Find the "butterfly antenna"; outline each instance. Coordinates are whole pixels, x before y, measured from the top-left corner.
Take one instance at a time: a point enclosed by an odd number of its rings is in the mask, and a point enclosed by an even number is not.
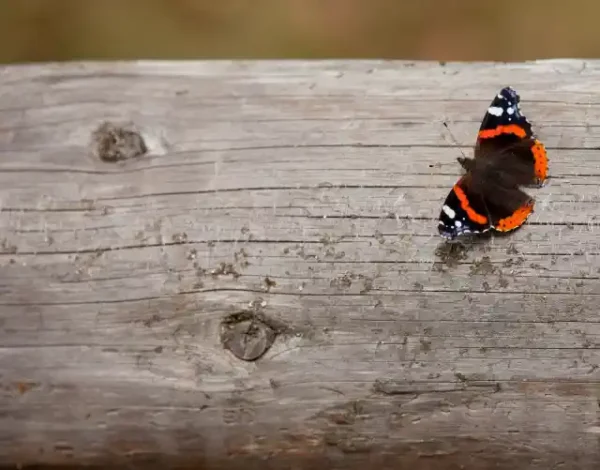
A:
[[[463,161],[468,159],[462,150],[462,149],[458,143],[448,125],[445,121],[441,121],[446,129],[447,129],[450,136],[452,140],[452,142],[459,150],[462,155],[463,159]],[[447,141],[445,133],[443,136],[446,141]],[[460,163],[460,158],[459,161]]]

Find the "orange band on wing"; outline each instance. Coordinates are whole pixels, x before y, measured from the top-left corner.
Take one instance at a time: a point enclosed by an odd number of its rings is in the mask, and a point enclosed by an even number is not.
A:
[[[534,169],[536,178],[542,182],[547,179],[548,161],[546,149],[540,141],[536,140],[531,149],[534,159]]]
[[[521,226],[527,219],[533,211],[534,201],[530,201],[518,209],[511,215],[505,218],[500,220],[495,224],[494,228],[498,231],[505,232],[513,230]]]
[[[484,216],[479,214],[472,209],[469,203],[466,195],[462,189],[458,185],[454,185],[453,189],[456,195],[460,202],[462,208],[467,214],[470,220],[476,223],[483,225],[487,223],[488,219]]]
[[[480,139],[491,138],[498,136],[502,134],[514,134],[519,137],[523,138],[526,137],[526,131],[518,125],[512,124],[510,125],[498,126],[493,129],[488,129],[479,131],[478,136]]]

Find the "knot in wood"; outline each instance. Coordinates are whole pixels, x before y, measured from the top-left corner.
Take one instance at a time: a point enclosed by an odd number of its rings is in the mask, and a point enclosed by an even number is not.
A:
[[[116,162],[140,156],[146,153],[148,149],[141,135],[135,130],[126,126],[120,126],[107,122],[103,122],[92,134],[92,151],[96,157],[107,162]]]
[[[224,347],[232,352],[237,358],[247,361],[252,361],[256,360],[266,353],[273,343],[278,333],[271,327],[252,314],[240,316],[239,314],[225,320],[222,326],[221,341]]]

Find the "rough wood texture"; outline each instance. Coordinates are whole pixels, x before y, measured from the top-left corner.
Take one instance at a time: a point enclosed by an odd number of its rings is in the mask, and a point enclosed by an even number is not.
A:
[[[596,469],[600,466],[600,251],[599,240],[600,194],[600,62],[556,61],[521,64],[458,64],[335,61],[329,62],[156,62],[20,66],[0,68],[0,372],[0,464],[141,464],[157,457],[162,466],[299,468],[388,469]],[[520,91],[523,109],[549,150],[551,180],[544,189],[530,191],[538,200],[534,217],[518,232],[449,251],[435,231],[440,205],[459,174],[459,148],[470,154],[481,118],[494,93],[508,83]],[[134,123],[146,142],[147,154],[115,162],[101,161],[90,149],[92,132],[104,121]],[[254,362],[239,359],[221,343],[224,319],[258,324],[275,339],[270,349]]]

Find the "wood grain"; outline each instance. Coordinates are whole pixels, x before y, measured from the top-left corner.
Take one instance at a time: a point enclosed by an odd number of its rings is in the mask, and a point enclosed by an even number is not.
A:
[[[514,64],[448,64],[383,61],[70,63],[2,67],[0,71],[0,461],[1,465],[120,465],[167,468],[319,468],[514,469],[597,469],[600,464],[600,243],[600,131],[600,61],[559,60]],[[549,152],[551,180],[543,189],[531,189],[537,210],[524,227],[511,235],[449,247],[436,233],[437,218],[443,199],[461,171],[455,157],[470,153],[481,118],[495,92],[510,84],[522,95],[522,107]],[[256,361],[241,361],[221,344],[222,321],[236,313],[277,324],[274,344]],[[112,163],[97,158],[91,150],[92,133],[103,122],[128,123],[142,135],[148,150],[144,155]]]

